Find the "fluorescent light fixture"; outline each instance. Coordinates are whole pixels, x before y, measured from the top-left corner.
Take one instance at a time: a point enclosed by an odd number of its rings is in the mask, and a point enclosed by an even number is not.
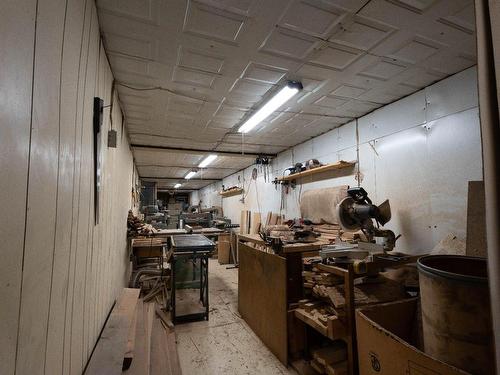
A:
[[[303,88],[301,82],[289,81],[286,86],[279,91],[263,106],[248,119],[238,130],[238,132],[243,133],[247,133],[257,125],[285,103],[295,95]]]
[[[181,187],[183,185],[180,183],[176,183],[174,186],[175,189],[177,189]]]
[[[197,166],[200,168],[204,168],[206,167],[214,161],[217,157],[217,155],[213,154],[212,154],[208,156]]]
[[[194,171],[190,171],[185,177],[185,179],[190,179],[198,172]]]

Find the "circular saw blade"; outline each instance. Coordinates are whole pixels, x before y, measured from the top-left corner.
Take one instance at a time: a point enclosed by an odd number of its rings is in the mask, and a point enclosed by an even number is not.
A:
[[[349,197],[345,197],[337,206],[337,214],[340,226],[345,230],[352,231],[356,231],[361,229],[360,223],[353,218],[352,214],[353,206],[355,202],[353,198]]]

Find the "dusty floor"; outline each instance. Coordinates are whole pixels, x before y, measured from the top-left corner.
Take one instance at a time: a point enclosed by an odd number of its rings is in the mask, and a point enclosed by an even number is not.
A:
[[[238,286],[237,281],[237,269],[226,269],[226,265],[219,265],[217,260],[211,259],[209,265],[209,294],[210,316],[209,321],[188,323],[176,325],[175,329],[181,366],[184,375],[227,374],[235,375],[246,374],[272,375],[277,374],[296,374],[295,371],[282,365],[276,357],[269,351],[238,314],[237,303]]]

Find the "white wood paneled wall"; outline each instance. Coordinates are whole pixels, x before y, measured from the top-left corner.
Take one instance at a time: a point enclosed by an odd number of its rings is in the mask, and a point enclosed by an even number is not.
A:
[[[120,290],[126,284],[128,259],[126,248],[126,214],[132,207],[131,192],[134,166],[127,135],[123,132],[121,111],[116,96],[111,104],[113,77],[100,40],[97,13],[93,0],[5,0],[0,3],[0,204],[3,212],[0,216],[0,333],[0,374],[81,374],[109,311]],[[103,98],[105,105],[101,142],[102,172],[99,225],[94,225],[93,160],[93,134],[92,130],[93,100],[95,96]],[[106,135],[111,126],[118,131],[118,148],[108,148]]]

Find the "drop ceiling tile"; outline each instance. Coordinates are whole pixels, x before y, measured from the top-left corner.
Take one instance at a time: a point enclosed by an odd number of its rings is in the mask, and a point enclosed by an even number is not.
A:
[[[297,80],[301,82],[303,86],[303,90],[306,91],[314,92],[319,89],[324,85],[325,81],[323,80],[314,79],[312,78],[303,77],[298,79]]]
[[[120,71],[128,73],[132,73],[134,74],[148,76],[149,74],[149,63],[143,59],[113,54],[108,54],[111,63],[116,71]]]
[[[335,108],[339,107],[349,101],[348,100],[348,99],[336,97],[328,96],[323,96],[315,102],[313,103],[319,106],[331,108]]]
[[[438,52],[441,46],[437,43],[420,37],[415,37],[415,38],[405,43],[399,47],[391,54],[388,56],[400,60],[413,64],[426,59]]]
[[[137,38],[126,35],[121,35],[114,33],[106,32],[104,34],[105,46],[108,51],[135,57],[137,57],[151,60],[155,58],[156,43],[150,40]]]
[[[438,71],[446,75],[455,73],[465,69],[476,64],[476,60],[474,56],[471,56],[459,53],[455,53],[451,51],[442,51],[432,56],[428,59],[421,63],[421,65]]]
[[[256,97],[261,97],[267,93],[272,86],[272,85],[261,82],[257,82],[244,79],[237,79],[234,84],[230,91],[238,93],[245,95]]]
[[[348,23],[342,27],[329,39],[330,41],[346,45],[364,50],[369,50],[381,42],[394,32],[395,28],[368,18],[356,15],[353,18],[351,23]]]
[[[304,59],[314,48],[317,43],[315,39],[309,36],[280,28],[275,28],[270,35],[265,41],[261,48],[261,51],[292,58]]]
[[[367,91],[367,89],[350,85],[342,85],[330,93],[333,95],[339,96],[343,97],[356,98],[358,97]]]
[[[160,5],[160,0],[129,0],[125,1],[115,0],[98,0],[97,6],[104,9],[113,14],[132,19],[145,23],[158,25],[158,21]]]
[[[475,29],[475,18],[474,5],[473,1],[469,1],[464,7],[455,13],[449,16],[441,17],[438,21],[451,27],[453,27],[466,33],[470,34],[474,33]]]
[[[289,9],[286,12],[281,21],[282,25],[312,36],[325,37],[342,18],[345,12],[324,2],[315,0],[302,0],[293,2]]]
[[[236,44],[237,39],[246,18],[238,14],[222,10],[191,0],[188,3],[187,12],[184,25],[184,31],[192,34],[198,36],[214,40],[232,44]]]
[[[173,96],[169,98],[168,106],[168,110],[170,113],[185,114],[194,115],[199,113],[203,107],[203,102],[199,101],[191,100],[190,99],[178,96]]]
[[[418,68],[417,73],[413,75],[409,78],[400,83],[401,84],[410,86],[416,89],[424,88],[425,87],[444,78],[444,75],[438,72],[427,71],[424,69]]]
[[[394,4],[415,12],[417,13],[421,13],[433,6],[438,0],[386,0],[393,3],[395,3]]]
[[[174,70],[172,81],[180,83],[195,86],[207,88],[211,88],[216,78],[214,74],[178,67],[177,66]]]
[[[224,58],[217,56],[210,55],[203,51],[199,51],[187,48],[179,47],[179,56],[178,65],[184,67],[207,72],[216,73],[220,72],[224,63]]]
[[[344,70],[346,68],[351,64],[359,57],[364,53],[360,50],[329,43],[325,46],[319,51],[315,55],[311,60],[312,63],[314,63],[340,70]]]
[[[279,82],[286,74],[287,70],[274,67],[268,65],[250,62],[246,67],[241,77],[248,80],[252,80],[266,83],[271,84],[275,84]]]
[[[396,63],[384,60],[380,60],[380,61],[369,67],[361,72],[360,75],[366,76],[382,80],[388,80],[397,74],[400,73],[406,69],[406,66]]]

